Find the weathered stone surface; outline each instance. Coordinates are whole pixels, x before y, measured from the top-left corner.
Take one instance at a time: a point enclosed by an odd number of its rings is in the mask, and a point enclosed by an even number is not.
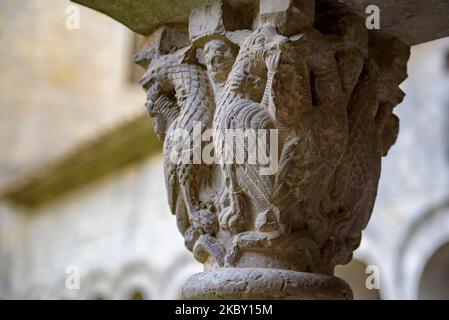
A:
[[[381,32],[390,34],[402,40],[408,44],[413,45],[440,38],[449,35],[449,2],[444,0],[322,0],[316,0],[317,9],[326,9],[345,6],[361,16],[366,16],[365,10],[368,5],[378,5],[381,11]],[[187,25],[191,10],[212,2],[211,0],[188,0],[184,1],[146,0],[72,0],[102,12],[121,22],[137,33],[148,35],[162,25],[179,24]],[[225,1],[234,7],[255,5],[256,0],[230,0]],[[285,19],[281,16],[288,11],[280,9],[280,14],[276,19]],[[288,1],[282,0],[278,8],[283,7]],[[264,4],[267,0],[262,2],[262,8],[268,8]],[[307,1],[291,1],[296,3],[309,2]]]
[[[267,0],[260,0],[260,18],[262,23],[271,23],[277,26],[280,33],[287,36],[290,36],[300,32],[304,28],[313,24],[315,16],[315,0],[281,0],[277,1]]]
[[[158,28],[165,25],[187,24],[191,10],[211,1],[209,0],[118,0],[72,0],[75,2],[102,12],[127,26],[132,30],[143,35],[149,35]]]
[[[351,10],[341,1],[318,1],[316,8],[311,1],[282,1],[277,2],[262,1],[258,11],[248,11],[249,19],[234,20],[236,7],[228,10],[226,4],[218,1],[194,9],[190,17],[190,38],[195,44],[166,51],[160,50],[171,41],[158,36],[158,45],[145,47],[139,56],[149,60],[141,84],[147,92],[147,109],[152,117],[155,130],[164,143],[165,172],[168,201],[186,245],[196,259],[205,265],[206,271],[186,284],[185,297],[307,298],[351,297],[341,282],[332,278],[335,266],[348,263],[360,242],[362,231],[368,223],[375,201],[380,173],[381,158],[395,142],[398,131],[398,119],[393,113],[394,107],[404,99],[399,85],[406,77],[406,65],[409,55],[409,44],[417,38],[395,37],[393,32],[368,31],[362,14]],[[264,134],[265,140],[257,140],[257,147],[251,144],[249,134]],[[270,152],[268,164],[260,158],[261,149]],[[280,295],[272,287],[285,288]],[[212,133],[212,144],[204,136]],[[258,149],[258,157],[251,153]]]
[[[224,268],[216,270],[211,270],[193,275],[185,284],[182,294],[185,299],[283,299],[287,300],[292,299],[336,299],[347,300],[352,299],[352,292],[349,286],[342,280],[336,277],[317,274],[311,274],[287,270],[259,268]]]
[[[223,1],[215,1],[210,4],[192,10],[189,21],[189,32],[191,40],[195,43],[197,40],[212,37],[216,37],[218,34],[223,36],[229,31],[234,31],[239,29],[250,28],[252,21],[252,11],[247,12],[245,7],[239,9],[234,7]]]
[[[320,0],[316,2],[324,7],[328,5],[333,6],[337,3],[346,5],[355,12],[364,15],[368,5],[377,5],[380,9],[380,32],[387,33],[404,41],[409,45],[414,45],[441,38],[449,35],[449,1],[445,0],[337,0]]]
[[[164,140],[165,172],[169,203],[187,247],[208,271],[203,276],[195,278],[192,291],[186,287],[188,297],[208,295],[222,286],[221,277],[227,278],[228,269],[255,268],[290,270],[304,274],[292,277],[301,283],[295,292],[287,292],[284,296],[321,298],[320,293],[305,289],[317,274],[332,276],[336,265],[349,263],[369,219],[374,204],[380,172],[381,158],[396,140],[397,120],[392,111],[404,96],[398,85],[405,78],[409,47],[401,41],[390,36],[370,33],[365,27],[364,19],[343,9],[335,10],[317,13],[315,24],[304,25],[302,33],[286,37],[278,33],[278,27],[262,21],[250,31],[240,30],[238,41],[226,41],[229,31],[223,23],[200,36],[207,39],[194,46],[189,46],[167,53],[155,53],[141,82],[147,93],[147,107],[158,135]],[[250,161],[251,148],[247,133],[252,130],[258,133],[269,129],[269,140],[256,147],[277,152],[269,154],[277,165],[271,172],[265,163]],[[206,163],[202,152],[207,142],[195,143],[195,122],[201,123],[197,136],[213,130],[213,162]],[[284,282],[284,278],[278,272],[266,271],[270,279],[256,285],[254,296],[260,298],[260,288]],[[207,6],[192,15],[192,19],[204,20],[212,7],[219,23],[227,13],[216,6]],[[227,157],[230,129],[241,129],[230,140],[239,147],[232,149],[230,163]],[[289,2],[286,10],[300,11],[296,4]],[[200,61],[195,51],[204,50],[204,61]],[[202,158],[194,165],[197,149]],[[184,156],[179,162],[172,158],[174,154]],[[179,130],[184,130],[187,135],[179,139]],[[238,150],[245,152],[240,163]],[[240,47],[238,51],[231,48],[236,44]],[[275,293],[267,290],[267,297]],[[190,28],[195,32],[201,28]]]
[[[189,31],[190,36],[192,41],[198,38],[215,34],[225,34],[226,30],[223,12],[224,8],[224,3],[221,1],[217,1],[213,3],[193,10],[190,16]]]
[[[135,54],[134,59],[135,62],[144,68],[146,68],[151,61],[161,55],[167,55],[190,44],[189,37],[186,29],[182,28],[173,28],[161,27],[150,36],[146,38],[138,53]]]

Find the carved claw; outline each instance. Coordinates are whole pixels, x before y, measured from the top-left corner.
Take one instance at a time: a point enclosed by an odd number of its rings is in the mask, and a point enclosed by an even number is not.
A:
[[[238,246],[233,246],[227,253],[224,260],[224,266],[227,267],[235,267],[239,254],[239,250]]]
[[[269,72],[275,72],[278,70],[280,61],[281,55],[280,51],[276,51],[273,53],[268,55],[265,61],[268,71]]]
[[[268,232],[273,231],[279,228],[278,218],[274,211],[272,209],[268,209],[258,214],[255,221],[256,230],[263,232]]]
[[[205,263],[208,257],[211,256],[215,260],[219,267],[224,267],[224,250],[222,246],[217,239],[209,235],[201,235],[199,239],[196,242],[193,248],[194,257],[202,263]]]

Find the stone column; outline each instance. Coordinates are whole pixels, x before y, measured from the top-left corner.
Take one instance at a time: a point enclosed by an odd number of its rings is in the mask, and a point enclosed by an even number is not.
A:
[[[368,223],[375,201],[380,173],[381,159],[395,142],[400,121],[392,112],[405,96],[398,86],[406,77],[406,64],[409,57],[409,45],[394,36],[399,33],[366,30],[365,16],[340,2],[304,0],[231,0],[192,5],[187,26],[163,27],[153,33],[135,59],[147,71],[140,82],[147,93],[146,107],[153,119],[154,129],[164,142],[165,173],[168,201],[186,245],[197,260],[204,264],[205,271],[190,278],[182,289],[185,299],[352,299],[351,289],[344,281],[334,276],[334,266],[348,263],[361,240],[361,233]]]
[[[262,0],[259,7],[235,7],[219,1],[193,10],[190,16],[188,40],[187,33],[166,28],[160,29],[153,36],[150,46],[145,46],[136,59],[148,69],[141,83],[148,93],[147,105],[157,133],[164,139],[167,186],[169,202],[187,246],[205,267],[205,271],[190,278],[183,290],[184,298],[329,298],[348,299],[352,297],[351,289],[344,281],[333,276],[335,266],[350,261],[368,221],[374,204],[380,172],[381,158],[395,141],[398,130],[398,120],[391,111],[404,97],[398,86],[405,78],[409,47],[399,40],[367,32],[364,19],[343,8],[315,12],[314,1],[275,1]],[[195,151],[207,148],[207,142],[193,143],[195,122],[200,123],[198,133],[212,132],[215,163],[207,164],[204,158],[194,164]],[[257,145],[257,149],[267,147],[273,157],[267,166],[258,158],[251,164],[250,130],[266,133],[270,140]],[[227,163],[224,155],[230,135],[228,129],[243,129],[232,137],[235,143],[231,161]],[[171,158],[172,152],[187,155],[177,165]],[[173,134],[185,129],[191,141],[184,137],[178,141]],[[243,151],[243,161],[238,163],[238,151]]]

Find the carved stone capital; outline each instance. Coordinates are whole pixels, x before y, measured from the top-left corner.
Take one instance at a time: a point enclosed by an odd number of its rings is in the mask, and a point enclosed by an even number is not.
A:
[[[191,11],[189,30],[164,28],[157,31],[135,59],[147,69],[141,83],[147,92],[147,107],[159,136],[164,140],[165,175],[169,203],[187,247],[204,266],[206,271],[191,278],[183,290],[185,298],[352,298],[350,288],[341,280],[333,276],[335,265],[348,263],[360,242],[362,232],[369,220],[376,196],[382,155],[386,155],[397,136],[399,121],[392,111],[404,96],[398,86],[405,79],[410,47],[391,36],[366,30],[364,19],[347,9],[315,6],[312,0],[260,1],[260,8],[236,6],[218,1]],[[229,141],[235,148],[229,149]]]

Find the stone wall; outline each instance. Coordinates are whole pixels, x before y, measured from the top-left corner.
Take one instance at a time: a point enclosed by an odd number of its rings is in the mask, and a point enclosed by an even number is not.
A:
[[[102,179],[49,204],[30,210],[4,206],[0,207],[1,255],[8,259],[2,261],[3,266],[8,264],[7,277],[0,292],[11,289],[7,297],[28,298],[94,298],[110,299],[115,298],[132,298],[134,292],[138,292],[147,299],[179,298],[180,287],[188,277],[202,268],[184,248],[183,239],[178,233],[165,198],[162,163],[160,158],[156,157],[131,166],[116,174]],[[67,290],[65,286],[67,266],[79,266],[80,276],[80,290]]]
[[[22,174],[55,159],[81,142],[143,109],[144,94],[137,84],[131,83],[129,73],[132,68],[133,33],[116,22],[89,9],[76,5],[80,10],[80,30],[70,30],[66,28],[66,7],[74,4],[67,0],[60,1],[44,0],[27,0],[23,1],[0,1],[0,95],[0,186],[12,180],[16,180]]]

